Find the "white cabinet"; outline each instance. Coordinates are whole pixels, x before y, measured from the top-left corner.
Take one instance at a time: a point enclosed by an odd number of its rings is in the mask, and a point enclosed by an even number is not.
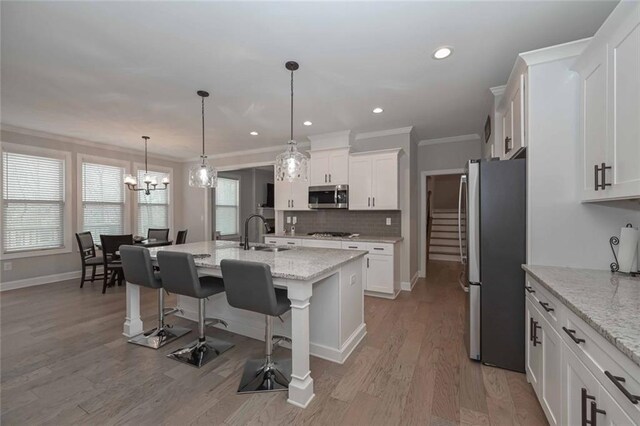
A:
[[[394,279],[393,274],[394,270],[393,265],[393,256],[385,255],[377,255],[369,253],[366,260],[367,272],[367,281],[365,289],[369,291],[391,294],[394,294]]]
[[[573,67],[580,75],[581,126],[580,131],[582,169],[581,184],[583,201],[592,201],[640,197],[640,114],[640,2],[621,2],[596,34],[588,47],[576,61]]]
[[[308,205],[308,190],[309,186],[308,182],[297,180],[292,182],[286,181],[280,181],[276,180],[274,188],[275,208],[277,210],[293,210],[298,211],[305,210],[309,210]]]
[[[399,176],[398,161],[399,149],[351,154],[349,161],[349,210],[399,210]]]
[[[399,260],[399,244],[383,243],[368,243],[348,241],[342,241],[342,248],[349,250],[365,250],[369,252],[366,256],[365,261],[365,272],[363,275],[365,278],[364,288],[367,295],[389,298],[395,298],[400,291]]]
[[[338,240],[326,240],[306,239],[302,239],[301,242],[303,247],[315,247],[322,248],[341,249],[342,243]]]
[[[527,74],[526,69],[522,62],[518,61],[513,74],[506,86],[505,91],[498,106],[497,111],[502,118],[502,143],[497,153],[503,159],[508,159],[518,153],[520,149],[527,146],[526,137],[526,120],[527,102],[525,89],[527,78]]]
[[[540,328],[540,316],[533,304],[528,298],[526,304],[526,320],[527,327],[526,334],[527,340],[525,357],[526,361],[525,367],[528,380],[536,391],[538,393],[540,388],[542,372],[542,353],[540,349],[540,344],[541,340],[537,337],[537,332]]]
[[[561,424],[561,412],[562,408],[561,389],[561,369],[562,341],[559,335],[551,325],[546,320],[542,319],[541,324],[540,335],[542,358],[542,377],[540,389],[540,398],[544,410],[547,414],[547,418],[551,424],[557,425]]]
[[[349,148],[340,148],[338,149],[330,149],[310,152],[310,186],[330,185],[344,185],[349,184]]]

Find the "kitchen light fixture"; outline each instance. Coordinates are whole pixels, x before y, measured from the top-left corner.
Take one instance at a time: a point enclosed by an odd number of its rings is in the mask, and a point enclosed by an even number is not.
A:
[[[281,181],[287,180],[291,182],[298,179],[306,181],[308,178],[308,158],[303,154],[297,150],[297,144],[293,137],[293,72],[299,68],[299,63],[292,61],[288,61],[285,65],[286,69],[291,72],[291,110],[290,133],[290,139],[287,144],[286,152],[279,154],[276,158],[276,180]]]
[[[251,130],[250,135],[254,136],[258,136],[260,134],[256,131],[252,131]]]
[[[383,109],[379,107],[375,107],[377,108],[374,108],[372,112],[376,114],[382,113],[383,111]]]
[[[163,178],[161,183],[165,186],[161,188],[157,188],[158,182],[157,177],[150,175],[148,171],[147,152],[147,144],[150,137],[148,136],[142,136],[145,146],[145,173],[143,176],[143,182],[146,186],[143,188],[137,188],[137,178],[134,176],[129,174],[124,177],[124,183],[130,191],[144,191],[146,195],[150,195],[151,191],[160,190],[166,190],[170,182],[168,177]]]
[[[446,58],[450,56],[453,52],[453,48],[448,46],[442,46],[435,50],[433,54],[433,58],[437,60],[441,60]]]
[[[306,121],[302,124],[306,126],[311,126],[313,123],[310,121]]]
[[[208,92],[202,90],[197,91],[197,95],[201,97],[202,105],[202,153],[201,157],[202,161],[201,164],[194,165],[190,168],[189,177],[189,186],[203,188],[215,188],[217,184],[217,172],[214,167],[209,164],[207,160],[207,156],[205,154],[205,129],[204,106],[204,99],[209,96]]]

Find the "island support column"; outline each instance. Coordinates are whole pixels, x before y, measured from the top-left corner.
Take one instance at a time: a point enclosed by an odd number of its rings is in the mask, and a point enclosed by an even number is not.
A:
[[[313,389],[313,380],[310,373],[310,367],[309,338],[310,334],[309,319],[309,312],[310,300],[312,293],[312,283],[303,281],[290,280],[288,283],[288,297],[291,303],[292,329],[291,333],[292,343],[292,370],[291,381],[289,385],[289,393],[288,402],[302,408],[306,408],[315,395]]]
[[[137,335],[143,332],[143,323],[140,314],[140,286],[126,282],[126,314],[123,326],[123,335],[130,337]]]

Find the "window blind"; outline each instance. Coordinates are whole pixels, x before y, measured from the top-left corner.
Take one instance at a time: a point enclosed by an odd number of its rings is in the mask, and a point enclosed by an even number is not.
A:
[[[216,197],[216,229],[222,236],[229,235],[239,235],[239,181],[235,179],[223,178],[218,177],[217,184],[215,191]]]
[[[144,191],[138,192],[138,207],[137,230],[138,235],[146,237],[149,228],[169,228],[169,207],[170,203],[169,196],[169,189],[161,190],[151,191],[150,195],[145,195]],[[162,188],[165,186],[160,183],[164,177],[169,178],[169,173],[158,172],[150,170],[149,174],[156,177],[159,184],[157,188]],[[145,187],[144,181],[145,170],[139,170],[137,174],[138,185],[141,189]]]
[[[5,253],[56,248],[64,247],[65,178],[65,160],[57,158],[29,155],[5,151],[2,153],[3,169],[3,206],[2,248]]]
[[[95,241],[99,241],[101,234],[120,234],[124,233],[125,197],[123,181],[125,172],[124,168],[110,165],[91,163],[82,163],[82,179],[83,231],[90,231]]]

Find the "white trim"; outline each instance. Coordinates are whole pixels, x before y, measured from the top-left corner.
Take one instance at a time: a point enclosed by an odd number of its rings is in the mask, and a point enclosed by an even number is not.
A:
[[[417,282],[417,281],[419,277],[419,271],[416,271],[410,282],[401,282],[401,290],[404,291],[412,291],[413,288]]]
[[[389,149],[385,149],[373,151],[368,151],[356,152],[350,153],[350,156],[363,156],[380,154],[389,153],[394,153],[399,154],[404,149],[400,148],[393,148]]]
[[[80,233],[83,228],[83,198],[82,186],[83,182],[82,165],[85,163],[106,165],[124,168],[125,175],[131,174],[131,162],[129,161],[78,153],[76,156],[76,193],[77,197],[76,210],[77,217],[76,224],[76,231]],[[131,191],[125,188],[123,215],[124,220],[123,233],[126,234],[131,233]]]
[[[61,142],[80,145],[107,151],[112,151],[132,154],[141,155],[144,151],[143,149],[139,150],[132,149],[110,144],[105,142],[90,141],[47,132],[24,128],[3,123],[0,123],[0,130],[6,131],[23,135],[53,140]],[[147,158],[165,161],[178,162],[187,161],[180,158],[165,156],[154,154],[149,154]]]
[[[413,130],[413,126],[377,131],[361,133],[356,134],[355,140],[367,139],[375,137],[389,136],[394,135],[409,134]]]
[[[175,205],[174,190],[175,184],[173,168],[151,164],[148,164],[148,169],[152,171],[156,171],[165,173],[169,173],[169,184],[167,190],[169,193],[169,202],[168,204],[169,214],[168,221],[169,219],[168,227],[170,230],[170,239],[173,231],[175,231],[174,226],[174,211]],[[137,235],[138,213],[138,200],[137,193],[132,197],[136,200],[132,203],[133,207],[132,228],[132,234]],[[139,169],[144,171],[145,167],[144,163],[133,162],[133,174],[137,177]]]
[[[449,169],[426,171],[422,171],[420,174],[420,186],[421,190],[420,195],[420,212],[419,233],[419,263],[420,267],[418,272],[421,277],[426,277],[426,231],[425,227],[427,218],[426,213],[426,205],[427,189],[426,180],[427,176],[432,176],[452,174],[461,174],[465,172],[464,168],[460,168],[458,169]]]
[[[418,142],[418,146],[425,146],[446,143],[451,143],[467,141],[481,140],[480,134],[475,133],[473,134],[468,134],[456,136],[447,137],[431,139],[423,140]]]
[[[235,157],[243,157],[243,156],[259,154],[273,152],[285,151],[286,144],[277,145],[261,148],[252,149],[229,152],[211,155],[207,155],[207,159],[211,160]],[[179,160],[184,163],[195,162],[201,161],[201,157],[195,157],[187,159]],[[310,142],[298,142],[297,145],[298,148],[303,149],[310,148]]]
[[[63,232],[63,247],[50,249],[40,249],[8,253],[4,253],[0,246],[0,260],[5,260],[63,254],[72,252],[74,243],[72,238],[73,232],[72,214],[73,210],[73,187],[72,178],[73,168],[72,155],[70,151],[56,150],[28,145],[0,142],[0,154],[4,151],[59,159],[63,160],[65,189],[64,194],[65,198],[64,205]],[[2,216],[3,212],[2,199],[0,196],[0,238],[2,235],[2,229],[3,223]],[[2,162],[0,159],[0,183],[2,180],[3,173],[2,168]]]
[[[498,97],[503,95],[506,89],[506,85],[503,85],[499,86],[491,87],[490,90],[494,97]]]
[[[5,291],[22,288],[47,284],[57,282],[75,279],[79,279],[81,276],[81,271],[75,271],[71,272],[41,276],[24,279],[5,282],[0,283],[0,292]]]
[[[582,39],[573,41],[557,45],[545,47],[543,48],[521,53],[519,55],[527,66],[531,66],[568,58],[578,56],[586,49],[593,37],[589,37]]]

